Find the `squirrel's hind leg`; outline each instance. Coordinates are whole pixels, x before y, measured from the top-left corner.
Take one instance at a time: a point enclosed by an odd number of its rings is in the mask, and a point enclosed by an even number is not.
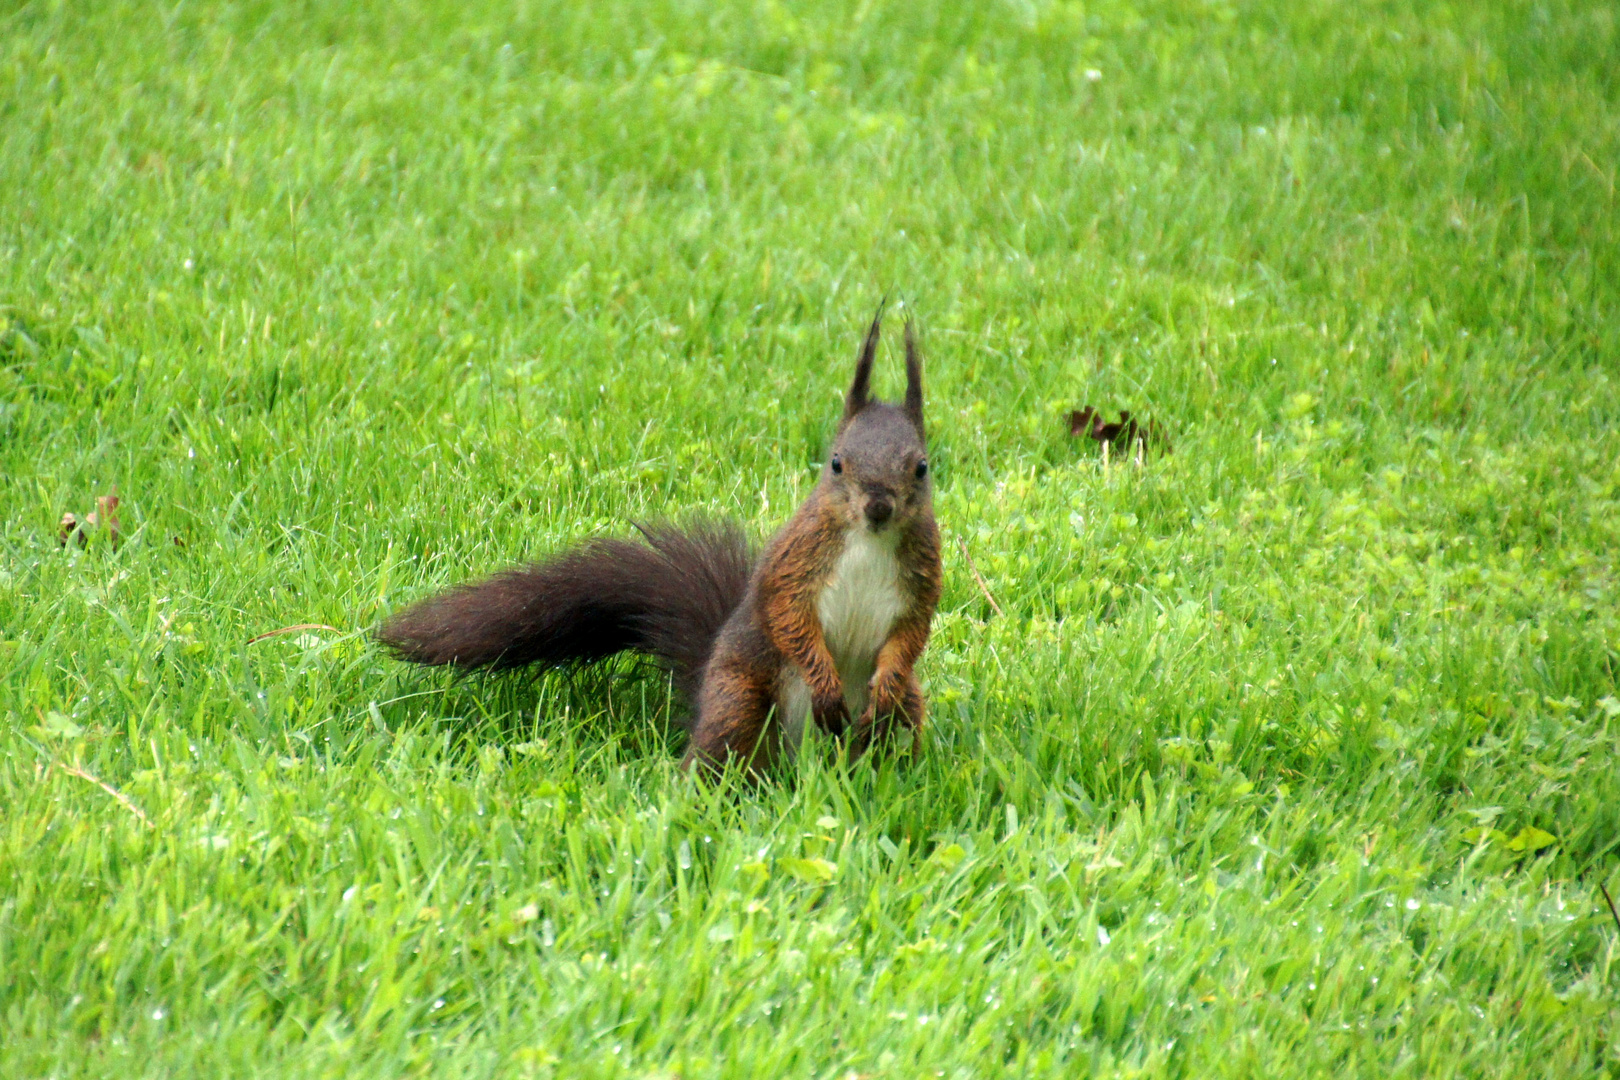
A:
[[[740,762],[751,776],[759,777],[769,770],[776,756],[776,748],[766,729],[773,702],[769,689],[749,673],[712,668],[707,673],[700,693],[698,715],[682,765],[683,771],[690,771],[696,766],[712,776],[721,772],[734,762]]]

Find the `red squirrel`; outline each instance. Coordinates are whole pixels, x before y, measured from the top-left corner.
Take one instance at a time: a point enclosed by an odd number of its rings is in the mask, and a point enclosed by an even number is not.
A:
[[[391,617],[377,636],[399,658],[419,664],[500,671],[533,664],[555,669],[593,662],[627,649],[649,654],[668,670],[691,708],[689,745],[681,767],[718,771],[735,764],[758,776],[797,754],[808,718],[825,734],[845,741],[851,758],[898,742],[917,749],[926,709],[914,668],[924,648],[941,589],[941,564],[925,441],[921,358],[909,320],[905,329],[907,387],[903,405],[873,400],[868,385],[880,335],[881,308],[864,337],[835,438],[815,490],[756,558],[736,524],[656,525],[641,529],[645,542],[598,538],[540,563],[452,589]]]

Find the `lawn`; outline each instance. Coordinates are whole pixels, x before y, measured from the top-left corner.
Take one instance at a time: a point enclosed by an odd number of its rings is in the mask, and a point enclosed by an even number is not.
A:
[[[1620,1077],[1620,929],[1601,892],[1620,893],[1620,10],[1605,0],[993,3],[117,2],[9,2],[0,10],[0,1077]],[[764,538],[813,486],[863,324],[885,292],[924,342],[946,591],[920,671],[932,707],[926,750],[915,762],[842,768],[818,753],[759,790],[697,785],[674,767],[684,738],[664,680],[632,662],[572,677],[455,680],[390,661],[369,636],[386,614],[451,583],[660,515],[733,514]],[[1067,412],[1086,405],[1152,419],[1160,437],[1140,461],[1069,434]],[[118,521],[58,539],[116,490]],[[893,341],[880,359],[881,391],[899,392]]]

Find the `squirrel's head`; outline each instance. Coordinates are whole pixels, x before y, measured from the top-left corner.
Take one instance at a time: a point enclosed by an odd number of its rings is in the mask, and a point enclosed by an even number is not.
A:
[[[880,334],[882,311],[880,307],[864,339],[840,424],[821,478],[833,506],[846,515],[850,526],[862,525],[874,532],[897,531],[929,508],[931,491],[930,469],[926,453],[920,353],[909,320],[905,328],[907,387],[903,406],[890,405],[871,398],[868,387]]]

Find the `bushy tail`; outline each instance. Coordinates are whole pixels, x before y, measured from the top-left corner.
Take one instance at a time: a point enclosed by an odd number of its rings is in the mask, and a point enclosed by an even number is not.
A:
[[[732,523],[702,522],[683,527],[665,523],[642,528],[646,543],[597,538],[541,563],[500,573],[478,584],[459,586],[392,616],[377,633],[380,641],[402,659],[424,665],[450,665],[467,670],[506,670],[532,664],[559,667],[590,663],[630,648],[652,655],[675,675],[682,692],[693,693],[716,636],[745,593],[753,557],[741,530]]]

